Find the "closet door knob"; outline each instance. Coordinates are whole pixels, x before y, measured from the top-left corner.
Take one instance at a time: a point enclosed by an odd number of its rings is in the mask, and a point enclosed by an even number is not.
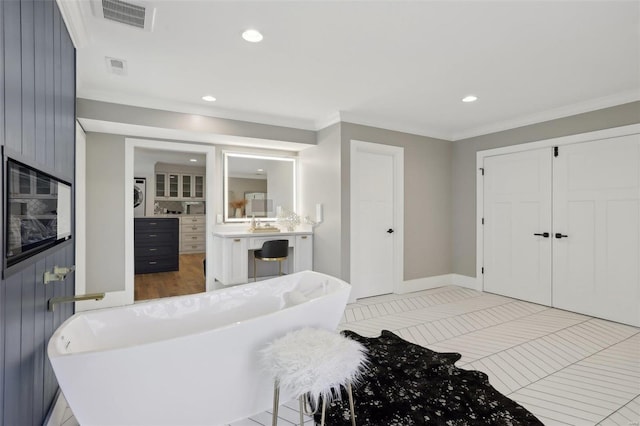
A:
[[[386,231],[386,232],[390,234],[394,232],[394,230],[390,228]]]
[[[542,237],[547,238],[551,235],[547,232],[543,232],[545,233],[535,233],[532,235],[537,236],[544,236]]]
[[[555,236],[555,238],[559,239],[563,238],[567,238],[568,236],[569,235],[564,235],[560,233],[556,233]]]

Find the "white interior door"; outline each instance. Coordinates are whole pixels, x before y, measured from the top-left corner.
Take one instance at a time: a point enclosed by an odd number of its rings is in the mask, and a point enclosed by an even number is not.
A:
[[[640,134],[559,147],[559,156],[554,159],[554,251],[553,296],[554,306],[640,326]]]
[[[552,149],[541,149],[489,157],[484,159],[484,267],[483,284],[486,291],[543,304],[551,305],[551,182],[551,167]]]
[[[352,141],[351,156],[351,266],[350,280],[352,285],[352,299],[392,293],[401,276],[402,260],[401,256],[402,246],[402,190],[397,189],[402,185],[402,148],[356,141]]]

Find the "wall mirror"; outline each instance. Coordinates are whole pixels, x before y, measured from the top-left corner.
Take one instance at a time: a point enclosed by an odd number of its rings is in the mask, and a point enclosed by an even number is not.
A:
[[[223,154],[224,168],[224,214],[225,222],[240,222],[249,221],[252,217],[263,220],[275,220],[279,208],[296,212],[296,159],[292,157],[283,157],[227,152]]]

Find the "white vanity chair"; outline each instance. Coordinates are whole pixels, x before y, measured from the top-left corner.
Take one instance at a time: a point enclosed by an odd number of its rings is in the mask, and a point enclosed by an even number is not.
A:
[[[320,396],[322,399],[321,426],[324,426],[326,405],[332,399],[340,396],[340,387],[345,387],[348,393],[352,426],[356,426],[352,388],[352,384],[358,380],[366,362],[366,349],[360,343],[334,332],[320,329],[304,328],[287,334],[271,343],[261,351],[261,359],[263,367],[274,379],[274,393],[272,426],[277,426],[280,388],[298,397],[300,408],[300,426],[304,426],[304,411],[311,415],[317,412]],[[305,409],[310,400],[311,410]]]

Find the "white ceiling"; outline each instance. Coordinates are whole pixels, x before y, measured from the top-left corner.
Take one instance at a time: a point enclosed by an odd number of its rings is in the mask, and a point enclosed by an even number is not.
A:
[[[283,1],[213,1],[165,0],[144,2],[157,9],[152,33],[93,17],[88,0],[59,0],[77,46],[77,97],[311,129],[318,129],[340,120],[454,140],[615,105],[640,99],[640,1]],[[105,56],[127,60],[127,76],[108,74]],[[248,27],[262,31],[265,40],[259,44],[246,43],[240,35]],[[478,102],[466,104],[459,100],[469,93],[479,96]],[[204,94],[214,95],[218,100],[212,104],[200,100]]]

